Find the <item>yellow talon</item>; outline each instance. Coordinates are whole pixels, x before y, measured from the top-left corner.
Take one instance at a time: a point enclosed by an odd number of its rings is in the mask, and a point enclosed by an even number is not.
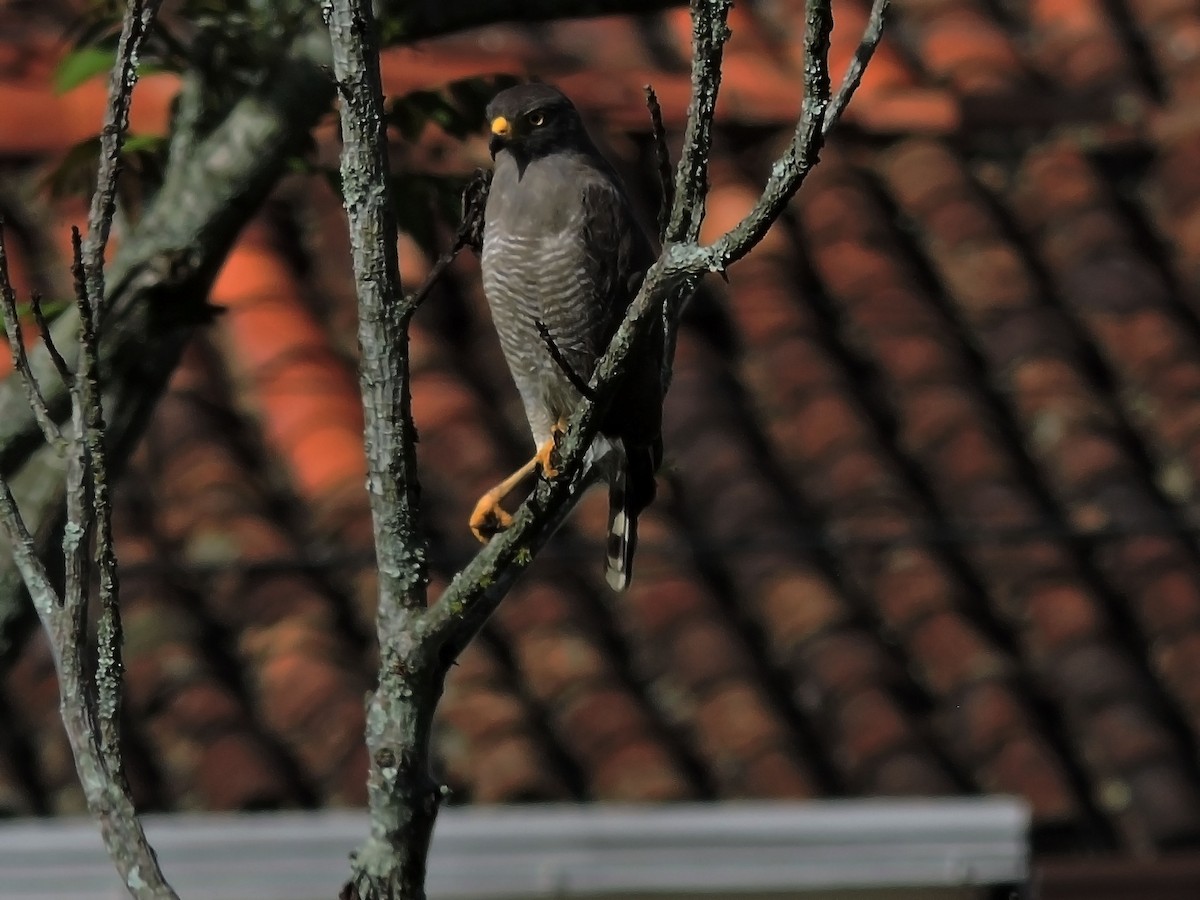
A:
[[[551,438],[541,445],[538,449],[534,459],[541,468],[544,476],[549,480],[557,477],[559,470],[556,463],[560,441],[566,430],[565,422],[561,420],[553,426]]]
[[[480,498],[471,515],[469,523],[473,535],[482,543],[486,543],[494,536],[507,529],[513,522],[512,516],[501,507],[500,497],[495,496],[493,492],[489,492]]]

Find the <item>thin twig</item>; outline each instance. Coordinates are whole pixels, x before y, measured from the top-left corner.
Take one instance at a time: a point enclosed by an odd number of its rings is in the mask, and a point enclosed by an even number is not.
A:
[[[461,222],[456,240],[478,253],[482,251],[486,205],[493,176],[493,170],[477,168],[463,191],[461,199]]]
[[[675,185],[672,175],[670,157],[662,111],[657,95],[652,85],[646,84],[643,88],[652,125],[652,138],[660,190],[660,205],[657,222],[659,241],[665,240],[673,206]]]
[[[99,326],[104,293],[104,255],[115,211],[117,181],[121,164],[121,152],[128,129],[132,92],[138,78],[138,53],[160,5],[160,0],[128,0],[117,48],[117,61],[110,76],[108,105],[100,137],[101,148],[96,190],[93,194],[88,219],[88,234],[83,262],[86,275],[87,293],[95,310],[96,321]]]
[[[535,325],[552,359],[575,388],[581,396],[595,403],[595,395],[590,387],[569,362],[553,338],[546,324],[542,320],[536,319]]]
[[[408,317],[415,313],[461,250],[469,247],[478,252],[482,245],[483,219],[485,205],[492,172],[478,168],[462,192],[462,217],[450,249],[439,256],[419,288],[404,298],[404,312]]]
[[[61,354],[53,337],[51,326],[44,310],[40,292],[35,291],[30,294],[32,311],[44,345],[58,374],[65,384],[69,384],[73,377],[64,358]]]
[[[22,383],[27,401],[41,429],[47,443],[60,451],[66,446],[61,432],[50,413],[30,364],[24,342],[23,331],[8,268],[4,224],[0,219],[0,310],[7,335],[13,366]]]
[[[665,239],[670,242],[693,242],[697,240],[703,218],[708,184],[708,164],[711,154],[713,121],[721,79],[721,67],[724,46],[731,35],[727,22],[733,0],[692,0],[691,7],[693,24],[691,86],[692,92],[682,154],[676,169],[674,201]]]
[[[830,85],[828,67],[829,36],[832,29],[832,16],[828,0],[808,0],[807,24],[805,38],[804,93],[802,112],[788,147],[771,167],[771,173],[760,197],[750,212],[731,230],[702,250],[709,271],[722,271],[745,254],[760,241],[817,161],[823,142],[825,116],[830,100]]]
[[[837,123],[860,83],[864,72],[872,57],[882,36],[885,23],[885,16],[890,0],[874,0],[863,35],[837,92],[829,104],[823,125],[823,134],[827,136]]]

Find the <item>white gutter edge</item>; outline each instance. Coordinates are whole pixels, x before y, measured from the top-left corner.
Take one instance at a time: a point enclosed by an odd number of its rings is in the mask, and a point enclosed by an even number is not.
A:
[[[433,843],[428,884],[430,900],[526,900],[656,893],[666,897],[697,897],[720,892],[746,895],[861,888],[928,888],[1017,884],[1027,879],[1029,811],[1019,799],[989,797],[916,800],[837,800],[796,803],[705,803],[665,806],[585,805],[449,808],[442,811]],[[146,828],[170,880],[186,900],[325,900],[335,897],[348,872],[347,856],[363,837],[367,818],[361,810],[246,814],[179,814],[146,816]],[[103,900],[125,897],[90,820],[28,819],[0,823],[0,900]]]

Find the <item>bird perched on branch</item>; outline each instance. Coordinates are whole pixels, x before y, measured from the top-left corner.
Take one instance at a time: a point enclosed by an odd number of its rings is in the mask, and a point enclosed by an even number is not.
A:
[[[595,147],[571,101],[557,89],[543,84],[526,84],[499,92],[487,107],[494,171],[486,206],[481,257],[483,285],[503,350],[521,398],[538,451],[526,464],[481,497],[471,518],[471,530],[484,541],[513,521],[500,503],[523,478],[539,468],[546,477],[555,477],[557,444],[594,370],[624,316],[655,256],[650,239],[639,223],[617,173]],[[655,474],[661,461],[662,335],[660,330],[633,349],[585,463],[597,467],[609,485],[610,501],[606,580],[617,591],[629,582],[638,515],[655,497]]]

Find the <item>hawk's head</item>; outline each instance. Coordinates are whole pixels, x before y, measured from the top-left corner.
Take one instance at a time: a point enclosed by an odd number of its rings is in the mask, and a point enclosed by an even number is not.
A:
[[[586,147],[588,143],[586,132],[576,109],[569,99],[557,89],[547,84],[533,83],[513,87],[498,93],[487,106],[486,114],[491,132],[489,147],[493,160],[501,150],[509,150],[522,165],[532,159],[559,151]]]

